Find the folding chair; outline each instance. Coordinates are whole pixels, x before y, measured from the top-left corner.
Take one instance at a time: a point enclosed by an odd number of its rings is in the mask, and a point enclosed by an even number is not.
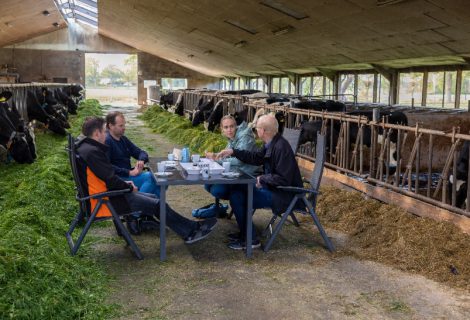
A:
[[[137,214],[137,212],[131,212],[125,215],[118,215],[108,198],[115,196],[119,196],[129,192],[129,190],[116,190],[89,195],[88,192],[82,184],[80,179],[80,175],[78,166],[79,161],[83,161],[76,152],[75,141],[71,134],[68,134],[68,143],[67,152],[68,150],[70,164],[77,193],[76,198],[80,205],[78,212],[71,223],[69,228],[65,235],[71,251],[71,255],[75,255],[79,248],[93,222],[112,220],[116,228],[118,235],[122,235],[126,242],[131,248],[135,255],[139,260],[143,259],[143,255],[131,237],[128,231],[124,226],[121,219],[128,215]],[[76,227],[82,220],[87,221],[76,242],[73,241],[72,234]],[[98,211],[105,206],[109,209],[110,215],[97,217]],[[98,200],[96,205],[91,211],[90,200],[93,199]]]
[[[323,228],[315,211],[317,199],[319,193],[319,189],[324,167],[325,159],[326,135],[317,134],[316,157],[314,169],[309,183],[311,188],[304,188],[289,186],[279,186],[277,189],[295,194],[286,211],[282,213],[280,221],[279,221],[264,247],[264,251],[267,252],[270,248],[273,242],[280,231],[288,216],[293,214],[294,211],[298,211],[304,214],[309,214],[312,218],[328,248],[332,253],[335,249]],[[272,227],[278,216],[278,215],[274,213],[265,231],[269,229],[272,230]],[[296,206],[298,201],[302,201],[305,206],[304,210],[297,209]],[[307,197],[308,194],[311,197]]]

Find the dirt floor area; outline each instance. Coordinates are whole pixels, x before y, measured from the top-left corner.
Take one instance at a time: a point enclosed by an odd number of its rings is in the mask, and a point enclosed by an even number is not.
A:
[[[172,231],[168,232],[168,260],[163,263],[159,261],[159,246],[158,233],[141,235],[135,238],[145,257],[144,261],[137,261],[111,227],[93,229],[94,240],[88,242],[92,247],[90,254],[100,260],[112,277],[110,302],[119,306],[118,319],[467,319],[470,312],[470,293],[465,286],[450,286],[430,279],[415,272],[405,272],[400,268],[361,258],[359,246],[348,233],[331,228],[326,224],[326,229],[338,251],[332,254],[326,250],[316,228],[307,220],[303,220],[299,228],[287,223],[269,253],[256,249],[252,259],[247,259],[243,252],[236,252],[227,248],[226,234],[238,230],[234,220],[220,219],[217,227],[207,239],[193,245],[187,245]],[[174,147],[165,137],[149,132],[137,118],[134,108],[118,108],[127,113],[128,123],[127,134],[153,155],[164,155]],[[201,186],[170,187],[168,194],[168,204],[189,218],[193,209],[214,201]],[[257,210],[253,220],[258,228],[263,228],[269,220],[271,214],[266,210]]]

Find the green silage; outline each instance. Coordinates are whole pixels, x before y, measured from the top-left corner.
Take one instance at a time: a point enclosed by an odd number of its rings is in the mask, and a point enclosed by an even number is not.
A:
[[[79,256],[71,257],[64,235],[70,222],[78,209],[73,182],[65,150],[66,138],[49,133],[36,134],[38,158],[33,164],[27,165],[16,164],[0,165],[0,319],[106,319],[112,313],[111,306],[105,304],[107,276],[96,262],[79,251]],[[101,109],[97,101],[88,100],[79,107],[79,115],[72,120],[72,133],[77,134],[84,117],[90,115],[101,115]]]
[[[157,105],[155,105],[148,108],[143,115],[142,118],[146,123],[150,127],[156,132],[162,134],[170,139],[171,141],[180,145],[188,146],[193,152],[202,153],[205,151],[211,151],[216,152],[221,150],[227,145],[227,140],[219,134],[206,131],[202,125],[195,127],[194,128],[189,120],[180,116],[167,112]]]

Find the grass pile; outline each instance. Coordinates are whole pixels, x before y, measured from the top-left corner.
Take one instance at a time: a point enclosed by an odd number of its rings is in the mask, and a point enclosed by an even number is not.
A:
[[[169,138],[171,141],[180,145],[188,146],[192,152],[201,153],[201,154],[207,151],[217,152],[223,149],[227,145],[227,140],[219,134],[206,131],[202,125],[195,127],[193,127],[190,121],[185,118],[166,111],[157,105],[153,105],[146,110],[141,118],[146,122],[146,124],[156,132]]]
[[[329,186],[323,186],[317,207],[320,219],[325,226],[345,233],[349,235],[348,243],[354,250],[355,254],[361,258],[375,261],[393,266],[405,271],[416,273],[449,285],[470,290],[470,236],[465,234],[454,225],[446,222],[440,222],[411,215],[401,208],[374,200],[367,200],[359,192],[349,192]]]
[[[64,235],[69,223],[79,208],[75,199],[74,185],[69,167],[67,155],[65,151],[66,138],[50,133],[38,133],[36,137],[38,153],[38,159],[32,164],[16,164],[0,165],[0,235],[0,319],[102,319],[111,314],[111,306],[103,304],[107,279],[100,266],[82,254],[75,257],[71,257]],[[72,119],[72,132],[77,133],[84,117],[90,115],[102,115],[99,103],[95,100],[82,102],[79,108],[79,115]]]

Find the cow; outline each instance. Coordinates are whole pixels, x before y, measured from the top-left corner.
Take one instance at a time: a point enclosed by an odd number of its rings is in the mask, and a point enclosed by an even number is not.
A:
[[[253,121],[248,124],[248,126],[255,130],[258,119],[263,115],[270,114],[274,116],[278,122],[278,131],[281,135],[283,132],[283,130],[285,126],[285,114],[283,111],[273,112],[269,112],[269,113],[263,108],[258,108],[254,116]]]
[[[207,120],[211,113],[214,108],[214,98],[211,98],[211,99],[203,103],[195,109],[198,109],[193,113],[192,124],[194,126],[196,126],[202,123]]]
[[[167,110],[169,106],[173,105],[173,93],[171,92],[168,93],[160,96],[160,106]]]
[[[32,90],[27,90],[27,98],[26,102],[27,110],[28,117],[30,121],[36,120],[45,124],[47,128],[53,132],[61,135],[65,135],[66,133],[65,129],[62,122],[53,115],[49,114],[45,109],[45,105],[40,103],[37,98],[36,92]]]
[[[207,130],[213,132],[218,125],[219,125],[222,118],[224,114],[223,115],[224,107],[224,101],[220,99],[214,107],[210,115],[207,120]]]
[[[28,144],[31,155],[33,159],[37,158],[36,152],[36,148],[34,130],[30,126],[26,124],[24,120],[21,116],[16,107],[14,101],[9,101],[13,94],[9,91],[5,91],[0,94],[0,107],[6,115],[8,117],[18,133],[23,133]]]
[[[3,106],[0,110],[0,145],[2,150],[7,152],[16,162],[21,163],[33,163],[34,161],[33,157],[31,154],[28,143],[25,137],[25,134],[17,131],[14,125],[8,117],[6,112]]]
[[[36,90],[36,96],[38,101],[47,113],[54,116],[56,118],[61,122],[61,126],[65,128],[70,128],[70,124],[68,122],[68,117],[67,112],[63,106],[59,105],[57,100],[56,100],[52,91],[45,87]]]
[[[294,104],[294,108],[295,108],[318,111],[337,112],[344,112],[346,111],[346,107],[344,103],[338,101],[330,100],[305,100],[303,101],[299,101]]]
[[[467,205],[467,184],[469,169],[469,155],[470,141],[465,141],[461,149],[457,159],[456,178],[454,179],[453,173],[450,174],[449,178],[448,191],[447,193],[451,198],[452,194],[452,189],[455,180],[456,199],[455,206],[464,209]]]
[[[175,104],[175,111],[174,113],[178,115],[183,116],[184,114],[184,96],[182,91],[178,96],[177,100]]]
[[[75,115],[77,114],[77,108],[78,108],[77,104],[73,98],[69,95],[67,94],[67,90],[64,90],[64,88],[56,88],[54,91],[54,96],[57,101],[61,104],[65,106],[66,106],[67,112],[68,113]]]
[[[261,92],[260,90],[250,89],[244,89],[242,90],[235,90],[223,91],[219,92],[222,94],[231,95],[248,95],[256,93]]]

